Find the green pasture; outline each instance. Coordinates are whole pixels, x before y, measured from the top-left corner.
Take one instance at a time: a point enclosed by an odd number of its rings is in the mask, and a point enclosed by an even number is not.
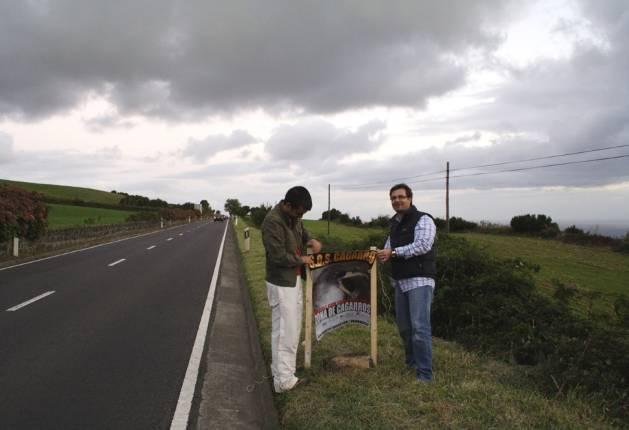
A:
[[[123,223],[129,215],[133,214],[134,212],[118,210],[56,204],[48,204],[48,228],[53,230],[67,227],[82,226],[88,224],[94,224],[99,225]]]
[[[394,323],[389,317],[378,317],[378,367],[371,369],[336,369],[330,363],[330,359],[339,355],[367,355],[369,350],[369,332],[365,327],[347,326],[327,335],[319,342],[313,341],[312,368],[297,372],[301,376],[305,376],[309,382],[291,392],[273,395],[283,429],[463,429],[513,428],[542,429],[572,429],[613,428],[592,401],[586,401],[570,392],[558,398],[545,396],[537,391],[528,369],[499,362],[466,351],[455,343],[434,338],[434,384],[416,384],[414,374],[405,371],[402,346]],[[243,267],[257,321],[262,349],[269,366],[271,356],[271,318],[266,296],[264,253],[259,229],[250,227],[251,251],[242,254]],[[354,240],[369,234],[368,230],[333,224],[332,234],[342,238],[343,242]],[[307,221],[306,225],[316,237],[327,234],[327,224],[322,221]],[[240,223],[236,228],[239,245],[243,249],[243,229],[246,223]],[[298,366],[303,365],[303,348],[299,349]]]
[[[552,280],[556,279],[567,285],[576,287],[582,290],[587,290],[610,294],[629,294],[629,255],[617,253],[606,248],[568,244],[554,240],[509,236],[469,233],[459,235],[488,250],[495,255],[506,258],[520,258],[539,265],[540,270],[536,277],[539,285],[543,288],[549,288],[552,284]]]
[[[381,229],[349,226],[334,222],[330,222],[330,237],[337,237],[341,239],[346,243],[361,240],[366,237],[372,235],[377,235],[382,237],[382,243],[386,238],[387,232]],[[312,235],[317,238],[325,238],[328,234],[328,221],[304,220],[304,225]],[[381,243],[374,243],[374,246],[381,246]]]
[[[73,200],[77,199],[87,202],[91,202],[117,205],[122,197],[121,195],[94,189],[57,185],[13,181],[0,179],[0,184],[6,184],[32,191],[38,192],[53,198]]]

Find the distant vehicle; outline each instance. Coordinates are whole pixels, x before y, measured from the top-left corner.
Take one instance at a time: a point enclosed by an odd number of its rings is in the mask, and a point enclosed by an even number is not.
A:
[[[224,215],[215,215],[214,217],[214,221],[224,221],[228,219],[228,216]]]

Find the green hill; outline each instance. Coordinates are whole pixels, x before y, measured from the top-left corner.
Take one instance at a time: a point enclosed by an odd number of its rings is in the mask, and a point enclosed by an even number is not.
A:
[[[108,192],[94,189],[59,185],[34,183],[13,181],[4,179],[0,179],[0,184],[6,184],[24,189],[41,193],[50,198],[66,200],[81,200],[87,202],[91,202],[104,204],[117,205],[123,196]]]

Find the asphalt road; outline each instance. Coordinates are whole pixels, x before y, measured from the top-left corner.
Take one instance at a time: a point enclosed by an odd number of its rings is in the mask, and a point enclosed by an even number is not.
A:
[[[0,429],[166,429],[170,427],[202,313],[226,223],[198,223],[191,224],[58,257],[0,271]]]

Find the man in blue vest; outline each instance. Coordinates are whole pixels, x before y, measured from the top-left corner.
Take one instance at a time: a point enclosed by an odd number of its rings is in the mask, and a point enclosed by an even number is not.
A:
[[[415,370],[418,381],[427,382],[432,381],[432,361],[431,306],[435,284],[436,268],[435,242],[436,228],[432,215],[418,211],[412,203],[413,192],[407,184],[396,184],[390,190],[391,204],[396,213],[390,220],[390,234],[383,249],[378,251],[378,257],[381,262],[391,261],[393,283],[395,291],[396,322],[404,345],[406,366]]]

